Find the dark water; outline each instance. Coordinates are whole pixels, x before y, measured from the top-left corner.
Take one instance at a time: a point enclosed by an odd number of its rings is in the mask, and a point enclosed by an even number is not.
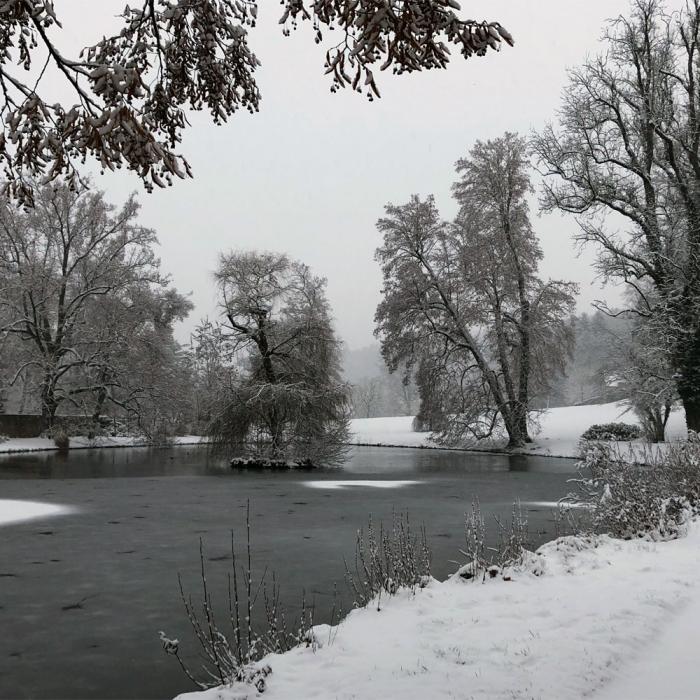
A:
[[[243,537],[246,503],[250,499],[253,534],[253,568],[259,572],[269,564],[282,584],[282,601],[293,611],[299,607],[302,589],[315,601],[317,622],[328,621],[335,582],[346,606],[350,604],[343,581],[344,559],[353,560],[356,532],[368,519],[390,521],[392,510],[409,512],[412,522],[426,525],[432,549],[434,574],[440,579],[454,570],[462,540],[464,513],[477,496],[484,515],[508,516],[517,497],[527,510],[534,545],[555,536],[550,507],[527,504],[555,501],[568,491],[566,482],[574,470],[574,461],[405,449],[356,448],[343,470],[281,473],[231,472],[222,460],[212,457],[204,447],[181,447],[168,450],[122,449],[16,455],[0,457],[0,498],[31,500],[73,506],[77,512],[0,527],[0,698],[169,698],[191,687],[174,660],[162,652],[157,631],[179,637],[186,650],[196,653],[179,598],[176,573],[181,572],[186,589],[198,594],[198,539],[204,538],[210,585],[215,599],[224,602],[231,529]],[[419,481],[394,488],[352,487],[330,488],[333,481]]]

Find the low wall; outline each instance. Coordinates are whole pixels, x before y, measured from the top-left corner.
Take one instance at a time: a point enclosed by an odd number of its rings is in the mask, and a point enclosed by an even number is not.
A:
[[[44,423],[41,415],[29,414],[0,414],[0,434],[13,438],[24,438],[39,437],[44,430]],[[54,418],[54,425],[64,430],[70,435],[85,434],[89,427],[90,419],[80,415],[59,415]]]
[[[22,414],[0,414],[0,435],[4,435],[14,438],[25,438],[38,437],[41,433],[43,429],[43,421],[42,416],[38,415]]]

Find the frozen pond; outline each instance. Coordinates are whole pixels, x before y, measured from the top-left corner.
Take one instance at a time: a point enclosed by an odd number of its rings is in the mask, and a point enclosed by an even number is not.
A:
[[[27,521],[0,524],[0,698],[169,698],[191,687],[174,660],[162,652],[157,631],[180,638],[184,649],[196,652],[178,595],[177,573],[181,571],[187,590],[198,595],[198,541],[204,538],[214,598],[224,602],[231,528],[243,538],[246,502],[250,499],[253,525],[254,569],[269,565],[282,583],[282,597],[292,608],[300,602],[302,589],[316,602],[316,622],[327,621],[335,582],[347,605],[343,559],[353,560],[356,529],[366,524],[368,516],[389,522],[393,511],[408,511],[413,524],[425,523],[433,552],[433,573],[442,578],[453,570],[462,544],[464,515],[474,497],[479,497],[483,514],[509,516],[514,498],[519,498],[527,512],[535,545],[556,535],[549,506],[565,494],[576,463],[570,460],[473,454],[415,449],[357,448],[342,470],[280,473],[232,472],[222,460],[211,457],[205,447],[181,447],[168,450],[130,449],[80,450],[68,454],[42,453],[0,456],[0,499],[40,504]]]

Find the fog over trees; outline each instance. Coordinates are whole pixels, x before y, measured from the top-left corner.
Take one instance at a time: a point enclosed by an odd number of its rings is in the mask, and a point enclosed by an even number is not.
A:
[[[188,346],[175,342],[173,329],[194,307],[159,267],[156,232],[140,224],[134,195],[117,208],[82,173],[82,163],[133,170],[149,189],[191,174],[180,148],[189,110],[206,110],[217,124],[243,109],[257,111],[260,99],[249,35],[258,21],[255,2],[156,0],[123,9],[118,28],[75,57],[60,49],[61,21],[51,2],[10,3],[0,11],[6,54],[0,59],[4,122],[1,148],[5,193],[0,206],[0,363],[3,410],[40,412],[49,431],[58,415],[80,414],[97,429],[106,417],[134,422],[148,435],[195,430],[229,446],[244,444],[269,455],[322,455],[321,444],[338,446],[348,439],[348,416],[417,415],[416,424],[454,444],[506,434],[511,448],[532,440],[531,413],[547,406],[625,400],[654,440],[662,440],[671,410],[681,402],[689,429],[700,428],[700,200],[700,135],[697,79],[700,0],[692,0],[670,15],[659,0],[634,0],[630,13],[607,24],[601,53],[571,70],[557,119],[528,138],[513,133],[475,142],[457,163],[452,195],[458,214],[444,221],[432,196],[407,195],[403,204],[389,204],[378,223],[377,258],[385,281],[375,323],[383,361],[342,377],[344,353],[335,331],[324,279],[282,252],[237,250],[222,255],[212,282],[219,294],[219,315],[201,321]],[[448,67],[450,46],[467,59],[514,42],[501,24],[463,19],[454,3],[390,2],[381,8],[370,2],[281,3],[282,34],[307,23],[323,46],[333,28],[345,39],[326,50],[324,67],[334,91],[346,88],[377,98],[379,72],[407,73]],[[542,251],[531,219],[533,162],[543,177],[537,180],[542,210],[576,215],[579,243],[595,250],[600,277],[628,288],[621,304],[575,315],[577,287],[566,280],[541,278]],[[46,80],[63,80],[76,104],[45,99]]]

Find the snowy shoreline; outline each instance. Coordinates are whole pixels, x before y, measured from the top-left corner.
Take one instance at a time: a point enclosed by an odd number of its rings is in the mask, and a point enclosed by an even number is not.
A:
[[[535,434],[533,443],[518,450],[506,450],[504,445],[494,442],[464,447],[444,447],[430,442],[431,433],[419,433],[412,430],[413,416],[355,419],[351,419],[351,446],[430,449],[489,454],[515,455],[575,459],[579,459],[579,442],[581,434],[593,424],[621,421],[638,424],[637,420],[624,403],[609,403],[584,406],[561,407],[544,411],[538,415],[539,430]],[[207,437],[189,435],[177,437],[170,443],[154,445],[145,444],[143,439],[132,437],[98,438],[91,441],[84,437],[71,437],[70,449],[84,449],[130,447],[164,447],[205,444]],[[58,449],[50,438],[12,438],[0,444],[0,454],[54,450]],[[667,440],[683,440],[687,438],[683,411],[673,411],[667,430]],[[624,451],[642,443],[619,442],[618,446]]]
[[[405,591],[351,612],[336,628],[320,625],[315,628],[316,648],[299,647],[287,653],[270,655],[259,663],[272,667],[264,697],[274,700],[421,699],[425,698],[552,699],[583,696],[600,699],[692,700],[700,686],[700,668],[694,661],[696,646],[691,641],[700,635],[700,522],[693,522],[685,538],[659,543],[642,540],[620,541],[607,536],[559,538],[540,547],[522,566],[509,571],[509,580],[464,581],[456,575],[443,582],[433,581],[423,590]],[[177,700],[251,700],[259,696],[254,687],[242,684],[179,695]]]
[[[153,448],[157,449],[180,446],[207,444],[207,438],[200,436],[180,436],[173,438],[172,442],[162,443],[146,443],[143,438],[129,437],[102,437],[91,440],[83,436],[75,436],[70,438],[70,450],[79,449],[107,449],[137,447]],[[0,456],[4,454],[14,454],[32,452],[59,451],[52,439],[38,437],[36,438],[11,438],[0,444]]]

